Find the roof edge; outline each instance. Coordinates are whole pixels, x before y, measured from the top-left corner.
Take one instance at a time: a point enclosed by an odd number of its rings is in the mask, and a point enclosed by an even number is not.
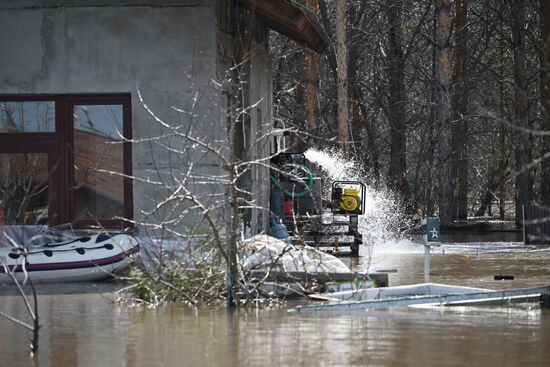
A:
[[[330,44],[330,40],[324,29],[319,21],[316,13],[311,9],[292,0],[239,0],[239,3],[251,10],[261,18],[269,27],[286,36],[302,44],[321,54]]]

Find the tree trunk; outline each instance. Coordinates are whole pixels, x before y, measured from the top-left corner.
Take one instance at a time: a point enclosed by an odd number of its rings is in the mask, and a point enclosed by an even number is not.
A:
[[[305,124],[306,116],[303,107],[306,103],[306,92],[304,76],[306,71],[304,67],[305,61],[305,53],[300,52],[295,55],[295,78],[296,82],[295,97],[296,106],[302,107],[295,109],[293,118],[295,127],[302,132],[307,130],[306,123]],[[307,149],[306,143],[307,139],[302,133],[294,135],[292,143],[292,150],[302,151]]]
[[[226,168],[228,172],[229,184],[227,185],[226,194],[227,202],[225,211],[226,223],[226,230],[228,234],[226,238],[227,268],[226,272],[227,292],[227,306],[230,308],[237,307],[239,303],[238,294],[238,284],[239,280],[238,273],[237,250],[238,227],[240,218],[239,205],[239,190],[237,183],[237,171],[238,159],[236,149],[236,145],[238,117],[243,115],[240,112],[242,111],[243,101],[236,85],[234,88],[234,102],[231,104],[236,107],[230,109],[233,115],[230,119],[229,132],[229,160],[230,164]]]
[[[430,217],[434,216],[435,212],[435,205],[436,199],[434,191],[434,176],[433,172],[435,171],[434,162],[434,153],[438,144],[434,133],[434,129],[436,129],[436,125],[433,119],[431,119],[429,128],[428,137],[427,141],[428,145],[426,152],[426,160],[427,164],[426,177],[426,189],[425,193],[426,209],[426,215]]]
[[[542,124],[542,129],[550,132],[550,2],[547,0],[540,0],[539,16],[540,20],[540,62],[541,71],[540,82],[540,97]],[[550,159],[546,159],[542,161],[541,176],[541,188],[540,197],[542,205],[550,205]],[[550,153],[550,136],[542,136],[541,155]]]
[[[456,16],[455,20],[456,32],[456,45],[454,51],[454,63],[453,82],[454,90],[452,103],[454,115],[453,118],[455,125],[453,132],[453,141],[454,153],[453,166],[454,177],[453,181],[456,187],[456,217],[459,219],[467,219],[468,211],[468,156],[467,141],[468,123],[467,119],[468,109],[468,96],[467,65],[468,55],[467,51],[468,39],[468,0],[457,0],[456,5]]]
[[[411,193],[412,208],[415,212],[418,208],[418,205],[421,200],[421,196],[422,192],[421,187],[425,185],[425,181],[422,185],[419,179],[423,178],[423,167],[427,161],[424,159],[428,147],[428,143],[427,141],[429,133],[431,129],[431,124],[427,123],[423,127],[421,133],[421,137],[420,144],[418,144],[417,151],[415,155],[415,159],[414,165],[412,186]]]
[[[500,138],[499,136],[500,150],[499,165],[505,168],[507,172],[501,172],[502,175],[508,176],[510,172],[509,173],[508,163],[510,155],[510,150],[508,146],[506,137],[507,135],[507,126],[501,122],[500,127]],[[506,65],[502,62],[499,71],[499,94],[498,98],[499,112],[499,118],[503,121],[508,118],[505,114],[506,108],[505,103],[506,99],[505,78],[505,71]],[[500,198],[499,209],[500,219],[504,221],[505,217],[506,205],[505,205],[507,189],[507,179],[501,180],[500,191],[501,191]],[[505,52],[507,52],[506,45],[502,42],[499,46],[499,56],[502,61],[504,58]],[[504,34],[503,31],[504,24],[500,21],[500,32]]]
[[[434,153],[438,145],[438,141],[435,133],[438,126],[436,119],[436,107],[435,103],[430,103],[430,116],[428,126],[428,137],[427,141],[428,145],[425,158],[427,163],[425,193],[426,215],[430,217],[434,216],[435,210],[435,202],[436,200],[434,192],[434,159],[435,155]],[[436,64],[437,49],[433,46],[432,51],[432,66],[431,75],[432,77],[429,84],[431,101],[435,101],[437,83]],[[432,36],[435,41],[437,30],[437,13],[434,11],[432,19]]]
[[[388,5],[387,11],[388,25],[388,72],[389,86],[388,117],[391,128],[391,137],[390,164],[388,174],[388,186],[392,189],[400,192],[403,198],[407,200],[408,186],[406,182],[406,121],[405,98],[404,71],[404,60],[401,41],[402,5],[402,0],[391,0]]]
[[[529,171],[524,168],[530,161],[529,134],[525,130],[529,128],[526,65],[525,32],[525,0],[514,0],[512,11],[512,29],[514,64],[515,113],[516,123],[519,128],[524,130],[517,133],[516,138],[515,152],[516,158],[516,175],[515,186],[516,198],[515,202],[516,210],[515,216],[517,225],[522,222],[522,206],[529,204],[531,187],[531,183]]]
[[[332,29],[329,13],[327,5],[326,0],[318,0],[320,21],[326,30]],[[326,52],[326,55],[331,72],[331,77],[335,80],[337,80],[337,65],[336,54],[333,52]]]
[[[435,99],[436,111],[436,118],[439,124],[439,214],[442,228],[452,223],[453,215],[453,208],[451,204],[453,196],[452,173],[452,149],[451,145],[452,141],[452,130],[451,126],[449,93],[450,81],[449,54],[449,34],[450,30],[449,13],[449,0],[437,0],[436,7],[436,88]]]
[[[349,135],[350,141],[349,148],[358,159],[361,159],[362,153],[361,149],[362,145],[360,133],[363,128],[368,129],[368,124],[366,118],[367,115],[361,116],[361,112],[360,103],[366,103],[367,100],[362,98],[361,88],[365,78],[360,72],[359,65],[361,58],[362,44],[357,42],[348,44],[348,66],[347,71],[348,73],[349,109],[351,113],[349,126],[350,130]],[[347,16],[348,20],[347,23],[356,25],[353,30],[347,32],[348,37],[353,40],[362,35],[357,29],[363,29],[364,25],[364,17],[368,2],[361,2],[360,4],[350,6]]]
[[[359,101],[357,93],[352,93],[352,98],[350,102],[351,106],[351,126],[350,139],[351,137],[350,144],[350,150],[354,152],[355,155],[357,155],[357,152],[360,151],[361,141],[359,132],[360,132],[363,124],[361,118],[359,105]]]
[[[340,149],[344,152],[348,151],[349,130],[348,123],[349,119],[348,104],[347,56],[346,39],[346,0],[336,0],[336,33],[337,43],[336,47],[337,69],[338,79],[337,83],[338,103],[338,139]]]
[[[498,167],[490,167],[488,176],[487,185],[487,189],[481,201],[481,205],[474,215],[477,217],[484,216],[487,209],[491,210],[490,209],[494,197],[496,199],[495,191],[500,187],[501,187],[506,180],[508,175],[506,174],[508,163],[508,161],[504,160],[500,160]]]
[[[317,148],[318,146],[316,136],[318,136],[316,110],[317,112],[318,94],[319,72],[319,54],[309,49],[307,57],[307,87],[306,120],[308,128],[308,142],[309,146]],[[307,0],[305,4],[318,14],[319,8],[318,0]]]
[[[371,119],[365,121],[366,139],[362,141],[360,146],[362,152],[359,156],[365,163],[367,167],[372,174],[371,179],[373,181],[369,183],[373,188],[378,188],[380,179],[380,157],[379,149],[376,143],[376,137],[378,134],[377,130],[378,122],[377,115],[373,115]],[[366,119],[368,115],[367,107],[363,104],[358,104],[359,107],[364,119]],[[359,95],[360,100],[365,98],[360,94]]]

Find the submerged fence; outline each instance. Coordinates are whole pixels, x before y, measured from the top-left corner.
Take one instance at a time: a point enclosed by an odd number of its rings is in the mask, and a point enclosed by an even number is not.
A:
[[[550,244],[550,207],[538,206],[523,206],[523,235],[525,244]]]

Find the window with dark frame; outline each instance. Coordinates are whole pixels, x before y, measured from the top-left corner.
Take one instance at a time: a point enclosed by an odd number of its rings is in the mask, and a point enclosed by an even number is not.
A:
[[[0,224],[13,225],[38,224],[59,225],[68,223],[77,228],[101,227],[108,228],[119,228],[128,227],[133,216],[131,174],[131,110],[129,94],[83,95],[22,96],[0,95]]]

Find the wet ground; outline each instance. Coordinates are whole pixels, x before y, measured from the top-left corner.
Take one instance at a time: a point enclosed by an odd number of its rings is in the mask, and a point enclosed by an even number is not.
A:
[[[349,312],[345,313],[288,314],[285,307],[296,304],[290,301],[283,307],[246,310],[232,315],[221,309],[190,310],[180,305],[169,305],[155,310],[113,303],[109,294],[112,284],[86,284],[84,294],[57,294],[74,292],[73,286],[43,287],[40,299],[40,313],[43,325],[39,358],[39,366],[374,366],[550,366],[550,310],[542,310],[535,304],[501,307],[405,308]],[[431,281],[497,289],[550,285],[550,247],[526,247],[519,243],[481,242],[474,243],[448,243],[433,252]],[[423,247],[405,241],[376,248],[370,256],[366,250],[359,259],[345,259],[356,269],[373,268],[398,270],[390,275],[390,285],[411,284],[423,281]],[[0,366],[33,366],[28,354],[29,333],[8,321],[0,319]],[[12,296],[0,297],[0,311],[24,318],[24,310],[19,298]],[[513,281],[496,281],[493,276],[502,274],[514,275]],[[0,294],[8,292],[5,288],[0,288]]]

